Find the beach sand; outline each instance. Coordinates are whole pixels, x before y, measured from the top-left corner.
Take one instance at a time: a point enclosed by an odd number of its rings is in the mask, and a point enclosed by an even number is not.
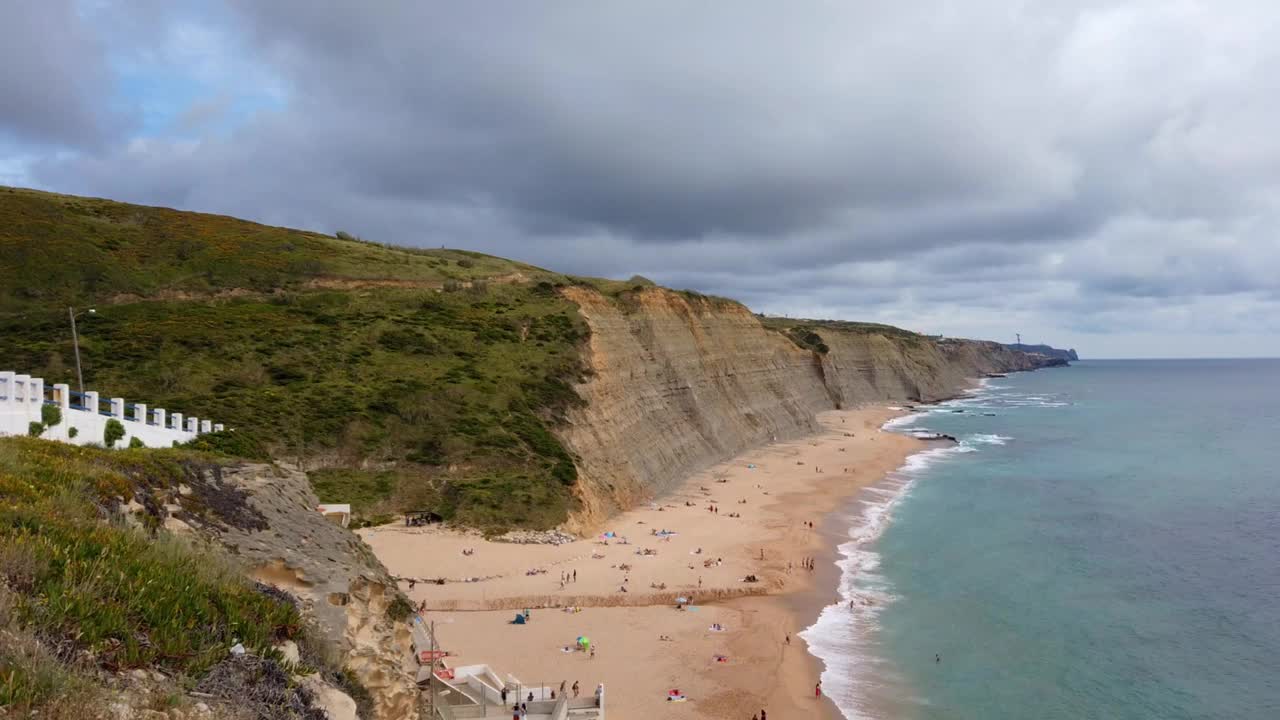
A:
[[[487,542],[477,535],[432,528],[384,527],[359,531],[415,603],[423,603],[452,665],[485,663],[530,685],[580,682],[584,696],[605,683],[609,716],[622,719],[683,716],[693,718],[748,718],[765,708],[773,718],[840,716],[827,700],[815,701],[813,689],[822,668],[795,633],[806,628],[835,597],[834,552],[844,528],[824,527],[823,519],[859,490],[901,466],[922,441],[881,431],[880,426],[902,412],[885,407],[822,413],[823,432],[806,438],[763,446],[690,478],[676,492],[616,517],[608,528],[617,539],[590,538],[557,546]],[[596,645],[596,656],[561,650],[583,634]],[[509,624],[517,609],[532,608],[532,622],[521,626]],[[664,702],[670,688],[679,688],[690,700],[677,706]],[[675,610],[677,596],[693,599],[690,610]],[[803,558],[815,558],[816,571],[802,569]],[[566,612],[556,607],[581,606],[579,612]],[[664,530],[676,533],[664,538],[652,534]],[[421,581],[444,577],[444,585]],[[750,573],[760,581],[741,582]]]

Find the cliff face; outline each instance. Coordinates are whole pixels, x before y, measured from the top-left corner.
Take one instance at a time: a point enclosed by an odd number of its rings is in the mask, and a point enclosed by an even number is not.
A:
[[[318,503],[304,473],[275,465],[245,464],[218,469],[191,497],[195,503],[218,509],[246,503],[238,513],[251,522],[196,523],[182,508],[183,495],[175,495],[168,504],[152,500],[151,505],[165,508],[164,526],[173,532],[194,532],[227,548],[252,569],[252,578],[288,591],[301,603],[304,614],[313,619],[329,643],[341,653],[343,667],[350,670],[371,695],[373,719],[399,720],[418,716],[416,678],[405,661],[412,657],[409,625],[402,619],[393,617],[392,604],[398,594],[395,583],[367,545],[353,533],[334,524],[314,510]]]
[[[576,389],[587,402],[570,413],[558,436],[578,459],[581,511],[570,524],[579,530],[591,530],[614,511],[669,490],[689,474],[767,441],[798,436],[816,430],[816,412],[880,401],[935,401],[956,395],[972,379],[985,373],[1030,370],[1044,365],[1041,358],[1005,348],[997,343],[959,340],[935,341],[911,334],[892,335],[827,328],[816,329],[829,351],[823,353],[801,348],[781,333],[767,328],[746,308],[735,303],[687,296],[660,288],[647,288],[615,301],[587,288],[568,287],[562,292],[578,305],[592,332],[584,357],[593,374]]]
[[[1042,344],[1031,345],[1029,344],[1008,344],[1004,346],[1010,349],[1027,353],[1040,354],[1047,357],[1060,359],[1066,361],[1078,361],[1079,357],[1075,349],[1059,349],[1048,345]]]
[[[587,404],[569,413],[569,423],[561,429],[560,438],[578,458],[580,498],[584,507],[577,521],[588,528],[617,509],[670,489],[685,473],[774,438],[792,437],[816,429],[815,408],[831,406],[814,353],[801,349],[779,334],[764,330],[754,316],[742,306],[691,299],[656,287],[631,295],[628,309],[592,290],[572,286],[563,292],[578,305],[592,332],[585,358],[594,375],[577,389]]]

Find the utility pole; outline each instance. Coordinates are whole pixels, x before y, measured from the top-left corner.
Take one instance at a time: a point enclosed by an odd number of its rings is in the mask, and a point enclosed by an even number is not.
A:
[[[73,343],[75,355],[79,393],[83,396],[84,392],[80,353],[78,343],[78,336],[76,322],[77,313],[75,313],[74,308],[69,307],[68,310],[73,338]],[[96,309],[90,308],[87,312],[91,314],[96,314]],[[97,409],[91,409],[96,413]]]

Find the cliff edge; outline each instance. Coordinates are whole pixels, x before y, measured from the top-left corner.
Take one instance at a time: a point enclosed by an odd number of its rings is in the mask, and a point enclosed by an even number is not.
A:
[[[974,379],[990,373],[1032,370],[1049,365],[1045,357],[1016,351],[994,342],[932,338],[891,328],[848,323],[790,323],[769,327],[741,304],[648,286],[611,297],[588,287],[570,286],[560,291],[578,306],[591,331],[582,357],[590,373],[575,389],[585,402],[569,411],[556,434],[577,459],[579,508],[568,525],[576,531],[591,531],[615,511],[671,490],[683,477],[762,443],[814,432],[817,412],[875,402],[932,402],[955,396]]]

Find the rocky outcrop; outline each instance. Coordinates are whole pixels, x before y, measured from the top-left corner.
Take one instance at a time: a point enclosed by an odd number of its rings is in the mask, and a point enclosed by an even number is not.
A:
[[[989,342],[934,339],[910,333],[815,327],[821,341],[802,348],[782,333],[765,327],[757,316],[740,304],[651,287],[634,290],[618,300],[584,287],[568,287],[562,292],[578,305],[592,332],[583,356],[592,372],[576,389],[586,402],[570,412],[557,434],[578,460],[581,509],[568,525],[576,531],[591,530],[616,510],[664,493],[689,474],[763,443],[814,432],[817,412],[884,401],[927,402],[949,398],[986,373],[1031,370],[1045,365],[1044,359]]]
[[[222,481],[246,492],[249,506],[265,519],[265,527],[258,529],[225,528],[219,531],[219,541],[257,569],[256,579],[286,590],[301,600],[332,643],[343,652],[345,665],[373,697],[375,717],[389,720],[416,717],[418,696],[415,679],[405,661],[412,657],[410,630],[403,617],[396,619],[392,606],[400,591],[369,547],[353,533],[330,522],[314,509],[319,504],[304,473],[271,465],[245,465],[222,472]]]
[[[1075,349],[1060,349],[1044,344],[1038,344],[1034,345],[1026,344],[1008,344],[1004,346],[1010,349],[1027,353],[1043,355],[1049,358],[1056,358],[1065,361],[1078,361],[1079,357]]]
[[[372,697],[374,717],[388,720],[418,717],[418,691],[410,663],[412,656],[410,630],[400,610],[409,608],[390,576],[366,544],[353,533],[334,524],[314,510],[319,503],[303,472],[260,463],[197,470],[191,485],[178,488],[176,496],[163,503],[163,525],[175,532],[192,532],[226,547],[251,569],[255,580],[285,590],[301,603],[304,615],[312,618],[332,648],[337,649],[347,670],[351,671]],[[161,502],[150,498],[147,504],[157,506]]]

